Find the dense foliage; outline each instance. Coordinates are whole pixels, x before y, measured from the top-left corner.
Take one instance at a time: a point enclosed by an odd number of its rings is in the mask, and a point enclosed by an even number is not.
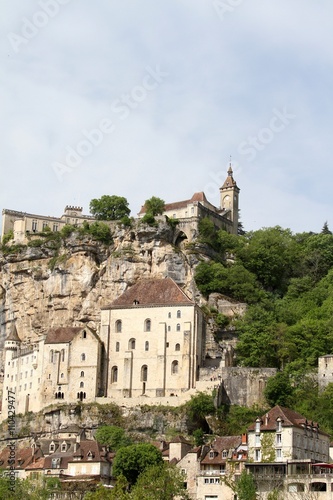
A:
[[[162,464],[163,460],[161,452],[156,447],[151,444],[144,443],[142,444],[135,444],[120,448],[117,453],[113,463],[113,473],[116,477],[121,475],[124,476],[129,483],[131,485],[135,484],[140,474],[144,472],[148,467]]]
[[[322,233],[309,233],[293,234],[290,230],[279,227],[266,228],[239,236],[231,235],[221,230],[216,232],[210,221],[203,219],[200,224],[200,240],[214,250],[215,260],[201,262],[196,269],[196,282],[201,292],[206,296],[213,292],[218,292],[238,301],[245,301],[248,305],[247,312],[243,317],[237,318],[232,325],[238,333],[237,360],[240,365],[254,367],[277,367],[281,372],[267,385],[266,400],[271,404],[285,404],[305,413],[309,418],[316,418],[329,432],[333,432],[333,422],[330,408],[323,408],[322,395],[318,394],[317,380],[310,374],[316,369],[319,357],[333,352],[333,236],[325,222]],[[310,377],[312,382],[305,391],[303,386]],[[325,413],[315,411],[320,407]],[[311,403],[316,401],[316,407]]]
[[[90,202],[90,211],[97,219],[102,220],[120,220],[130,214],[130,210],[128,206],[128,202],[126,198],[114,195],[104,195],[97,199],[92,199]]]

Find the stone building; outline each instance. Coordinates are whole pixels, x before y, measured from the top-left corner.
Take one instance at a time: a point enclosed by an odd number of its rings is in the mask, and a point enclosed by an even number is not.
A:
[[[233,177],[233,171],[230,163],[225,182],[220,189],[220,208],[216,207],[209,202],[206,197],[204,192],[198,192],[193,195],[191,199],[165,204],[163,215],[180,221],[178,225],[189,241],[193,240],[196,237],[198,229],[198,223],[201,218],[207,217],[212,220],[217,229],[224,229],[230,233],[237,234],[238,230],[239,196],[240,189],[238,187],[236,182]],[[142,206],[138,215],[140,219],[146,212],[145,206]]]
[[[263,416],[258,418],[248,430],[249,460],[245,467],[254,475],[258,491],[264,500],[274,488],[284,491],[284,498],[290,499],[296,498],[292,496],[301,492],[310,495],[303,498],[314,498],[331,499],[332,485],[332,471],[329,461],[329,449],[330,439],[328,435],[320,430],[317,423],[310,421],[300,414],[290,409],[276,406]],[[323,496],[313,496],[314,492],[326,492]]]
[[[8,402],[8,390],[15,394],[15,413],[36,412],[49,405],[58,401],[68,403],[79,401],[92,402],[97,397],[103,394],[104,389],[103,385],[102,372],[103,345],[97,334],[88,328],[78,327],[54,328],[48,330],[45,336],[35,343],[29,344],[21,342],[13,322],[11,330],[5,342],[5,360],[4,383],[2,403],[2,419],[7,418]]]
[[[200,369],[204,362],[205,326],[204,318],[200,309],[180,288],[171,278],[141,280],[126,291],[109,306],[102,308],[100,337],[106,347],[106,364],[108,368],[106,396],[118,399],[122,398],[179,396],[185,391],[195,389]]]
[[[326,387],[329,383],[333,383],[333,354],[328,355],[322,356],[318,358],[318,384],[320,389],[322,389]]]
[[[63,226],[68,224],[78,226],[82,225],[85,222],[92,222],[96,220],[91,216],[82,214],[83,208],[74,206],[66,206],[63,215],[59,217],[48,216],[33,214],[7,209],[2,209],[2,229],[1,238],[10,231],[14,231],[14,242],[24,242],[27,234],[32,234],[41,232],[48,228],[54,232],[61,230]]]

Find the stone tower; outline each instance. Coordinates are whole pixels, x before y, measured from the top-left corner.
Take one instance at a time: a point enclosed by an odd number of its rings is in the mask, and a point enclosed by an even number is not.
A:
[[[236,182],[233,177],[233,172],[232,167],[230,162],[229,168],[227,173],[227,177],[224,183],[220,189],[220,207],[223,212],[230,212],[228,217],[233,223],[233,230],[234,234],[237,234],[238,227],[239,211],[239,194],[240,190],[238,187]]]

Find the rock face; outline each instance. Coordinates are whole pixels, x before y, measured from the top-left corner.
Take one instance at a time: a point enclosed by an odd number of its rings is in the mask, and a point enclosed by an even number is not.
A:
[[[191,298],[198,293],[194,285],[193,271],[198,259],[184,250],[173,246],[174,230],[166,224],[160,224],[157,228],[139,225],[132,229],[121,227],[114,231],[112,245],[108,246],[87,237],[79,239],[74,235],[65,240],[59,249],[53,249],[43,245],[36,247],[24,247],[17,252],[4,256],[0,256],[0,349],[2,348],[11,321],[15,318],[18,333],[22,340],[35,340],[49,328],[57,326],[81,326],[85,324],[98,331],[100,318],[100,308],[111,302],[140,278],[158,277],[162,278],[168,276],[184,288]]]

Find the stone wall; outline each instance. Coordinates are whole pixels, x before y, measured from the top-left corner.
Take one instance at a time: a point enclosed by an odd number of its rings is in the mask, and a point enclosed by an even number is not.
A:
[[[258,368],[236,367],[227,367],[222,369],[222,378],[224,389],[224,403],[250,407],[257,404],[261,406],[264,402],[264,391],[268,378],[276,374],[277,370],[274,368]]]

